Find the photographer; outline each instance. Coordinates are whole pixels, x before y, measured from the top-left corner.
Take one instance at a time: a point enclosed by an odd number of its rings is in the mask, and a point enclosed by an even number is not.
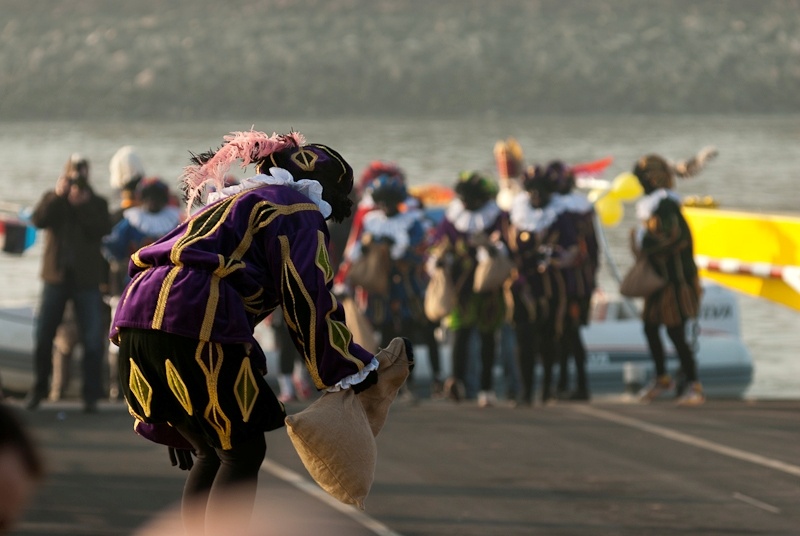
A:
[[[50,377],[53,369],[52,357],[53,341],[68,302],[72,302],[84,351],[82,367],[84,411],[95,412],[98,399],[103,393],[102,359],[106,340],[104,329],[100,284],[105,279],[107,268],[101,253],[101,238],[111,230],[107,200],[94,193],[89,183],[89,162],[83,157],[74,153],[68,160],[54,190],[46,192],[34,208],[31,220],[36,227],[44,230],[45,239],[41,273],[43,286],[35,332],[34,370],[35,382],[25,404],[28,409],[35,410],[48,394]]]

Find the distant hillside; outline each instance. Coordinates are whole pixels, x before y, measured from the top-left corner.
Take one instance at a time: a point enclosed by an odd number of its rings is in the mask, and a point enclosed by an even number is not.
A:
[[[674,113],[783,113],[800,111],[800,0],[280,0],[139,0],[126,2],[103,0],[0,0],[0,119],[90,118],[209,118],[270,116],[369,115],[561,114]]]

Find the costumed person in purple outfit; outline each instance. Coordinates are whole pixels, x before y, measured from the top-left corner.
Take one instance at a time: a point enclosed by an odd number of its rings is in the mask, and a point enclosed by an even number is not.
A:
[[[248,497],[255,498],[258,471],[266,452],[265,432],[284,426],[285,409],[264,379],[266,358],[253,335],[255,326],[279,306],[293,339],[318,390],[365,389],[376,383],[378,362],[372,354],[354,343],[341,306],[330,291],[335,271],[329,260],[327,219],[341,220],[351,214],[352,202],[348,197],[354,181],[351,166],[334,150],[322,144],[307,144],[301,134],[270,135],[252,130],[228,134],[218,150],[195,155],[182,176],[189,212],[209,185],[215,188],[205,199],[207,205],[174,230],[132,255],[129,270],[131,280],[123,292],[114,320],[110,338],[120,346],[120,380],[138,433],[168,447],[173,464],[190,470],[183,493],[183,507],[206,497],[206,519],[215,516],[224,506],[224,493],[233,486],[249,490]],[[255,164],[258,175],[242,180],[240,184],[224,187],[224,175],[235,160]],[[204,523],[193,515],[185,518],[187,525]]]
[[[495,200],[497,193],[497,184],[486,176],[478,172],[462,172],[454,188],[457,196],[448,206],[443,219],[434,231],[432,239],[434,256],[444,258],[452,255],[453,261],[451,272],[457,296],[456,306],[449,319],[454,336],[452,351],[453,370],[452,375],[445,383],[444,390],[448,397],[458,402],[466,396],[465,384],[467,372],[470,341],[473,330],[477,330],[480,338],[480,355],[481,367],[479,384],[478,405],[484,407],[495,405],[496,399],[493,389],[493,369],[496,352],[496,337],[504,319],[505,305],[502,289],[478,293],[473,290],[476,269],[480,256],[509,255],[504,239],[508,231],[508,214],[500,209]]]
[[[349,262],[357,260],[371,248],[384,244],[388,251],[389,269],[383,276],[387,282],[385,294],[367,292],[365,315],[380,335],[380,347],[387,347],[393,339],[412,332],[427,346],[433,377],[432,391],[440,394],[443,383],[440,376],[439,344],[435,337],[434,326],[425,316],[423,302],[426,283],[424,272],[426,241],[431,226],[422,209],[409,202],[410,198],[403,178],[395,175],[382,174],[367,185],[365,191],[374,203],[375,209],[364,214],[361,233],[350,254]],[[409,376],[408,384],[413,384],[413,376]],[[412,397],[414,393],[409,389],[405,392]]]
[[[552,387],[552,368],[559,354],[567,309],[567,297],[562,266],[569,265],[576,253],[574,228],[563,213],[559,214],[552,202],[552,184],[542,169],[531,165],[522,176],[523,191],[514,198],[510,214],[511,230],[508,242],[518,270],[518,275],[512,286],[514,301],[513,319],[517,340],[517,349],[523,388],[521,403],[527,406],[533,405],[535,386],[535,367],[537,356],[541,360],[543,372],[541,401],[546,404],[553,396]]]
[[[570,263],[561,268],[564,281],[567,300],[563,335],[559,350],[559,373],[557,392],[559,398],[571,400],[589,401],[590,393],[586,370],[587,353],[581,332],[581,328],[589,323],[592,296],[596,287],[596,275],[599,265],[599,250],[596,232],[594,225],[595,213],[593,206],[587,198],[574,190],[576,179],[573,171],[563,161],[554,161],[549,163],[544,172],[553,193],[551,203],[552,209],[572,227],[571,235],[576,239],[577,251]],[[569,361],[571,356],[574,363],[576,374],[575,390],[570,390],[569,373]]]

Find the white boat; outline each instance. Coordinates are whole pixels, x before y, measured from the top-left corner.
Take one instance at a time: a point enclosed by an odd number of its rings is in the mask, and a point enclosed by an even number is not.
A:
[[[707,396],[719,398],[742,398],[752,382],[754,369],[751,354],[741,338],[739,305],[735,293],[710,281],[703,281],[704,291],[697,322],[686,326],[690,331],[688,339],[695,349],[699,376]],[[583,332],[588,355],[587,372],[592,393],[623,393],[654,377],[654,370],[640,318],[630,314],[629,302],[616,300],[598,304],[595,317]],[[667,356],[667,368],[675,375],[679,369],[679,361],[666,332],[661,330]]]
[[[35,317],[33,306],[21,305],[0,308],[0,385],[7,394],[25,394],[33,384],[33,333]]]

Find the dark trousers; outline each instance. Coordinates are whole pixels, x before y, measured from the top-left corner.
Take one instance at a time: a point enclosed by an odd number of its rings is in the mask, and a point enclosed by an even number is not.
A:
[[[39,398],[47,398],[49,391],[50,378],[53,370],[53,343],[57,328],[61,324],[67,302],[73,302],[79,338],[83,348],[82,373],[82,397],[85,402],[95,402],[102,397],[104,391],[103,376],[103,357],[107,342],[104,330],[102,299],[99,288],[78,289],[68,284],[52,284],[44,283],[35,331],[34,368],[35,379],[33,387],[33,395]]]
[[[496,351],[496,331],[484,331],[479,332],[480,342],[481,371],[480,376],[480,391],[491,391],[493,387],[493,369]],[[473,328],[467,327],[454,330],[454,340],[452,351],[453,377],[466,384],[467,367],[469,358],[469,345]]]
[[[685,321],[678,326],[670,327],[667,328],[667,333],[674,346],[680,362],[681,370],[684,375],[686,382],[693,382],[697,381],[697,374],[695,357],[693,352],[686,339],[685,326]],[[659,325],[655,324],[645,323],[644,330],[654,364],[656,375],[661,376],[667,373],[665,362],[665,354],[659,331]]]
[[[184,513],[184,524],[196,534],[202,534],[202,527],[208,519],[225,519],[225,509],[230,507],[230,502],[225,500],[228,494],[234,489],[239,494],[237,504],[238,514],[243,516],[251,514],[256,494],[258,474],[267,450],[266,440],[263,434],[259,434],[229,450],[211,447],[208,442],[189,425],[179,423],[175,428],[193,445],[196,458],[185,483],[182,501],[182,509]],[[204,514],[204,519],[197,519],[199,501],[206,507],[199,510]]]
[[[578,392],[588,393],[588,385],[586,371],[586,351],[581,332],[581,325],[575,320],[568,317],[565,321],[564,330],[559,347],[559,369],[558,390],[563,392],[569,390],[569,360],[571,356],[576,366],[576,388]]]
[[[544,331],[539,323],[533,322],[516,322],[515,331],[517,339],[517,353],[522,383],[522,401],[526,403],[532,403],[534,398],[536,381],[535,368],[537,357],[541,359],[543,376],[542,381],[542,400],[546,401],[552,397],[552,389],[553,367],[558,351],[558,346],[551,332]]]
[[[412,344],[422,344],[427,346],[430,365],[434,380],[439,380],[441,372],[439,343],[435,335],[435,330],[438,325],[426,320],[417,322],[410,318],[404,318],[399,321],[390,321],[376,327],[380,330],[381,339],[380,346],[385,349],[393,339],[397,337],[406,337],[412,340]],[[413,375],[409,377],[409,383],[413,383]]]
[[[556,327],[550,312],[552,305],[542,301],[527,305],[521,300],[514,309],[514,327],[517,345],[517,357],[519,365],[522,387],[522,393],[521,402],[531,404],[534,400],[536,380],[535,369],[537,358],[541,360],[543,377],[542,382],[542,401],[546,401],[552,397],[553,367],[560,355],[559,340],[556,334]]]

